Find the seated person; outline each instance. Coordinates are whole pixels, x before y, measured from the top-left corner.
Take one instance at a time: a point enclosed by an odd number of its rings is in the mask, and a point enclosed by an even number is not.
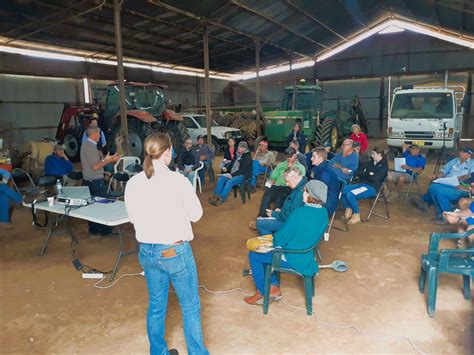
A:
[[[335,155],[331,150],[331,143],[329,142],[325,142],[323,145],[327,153],[327,160],[331,160]]]
[[[204,164],[204,168],[199,171],[199,175],[201,180],[201,184],[204,185],[205,177],[205,170],[212,169],[212,161],[214,158],[214,153],[211,148],[208,144],[204,144],[204,136],[198,135],[195,147],[193,148],[193,152],[197,160],[198,161],[202,161]]]
[[[259,235],[271,234],[280,229],[280,228],[291,213],[296,208],[304,205],[303,200],[303,190],[307,180],[302,174],[301,170],[294,166],[285,170],[284,175],[286,184],[291,190],[291,192],[285,200],[281,209],[271,210],[267,208],[267,218],[263,218],[261,217],[257,218],[255,226]]]
[[[287,143],[288,145],[292,142],[298,142],[299,146],[299,151],[303,154],[305,149],[306,143],[306,139],[301,127],[300,123],[296,123],[294,126],[292,131],[289,135],[287,139]]]
[[[254,155],[253,159],[257,161],[258,161],[259,165],[258,174],[263,173],[275,162],[275,158],[274,154],[270,151],[268,149],[268,139],[264,136],[260,141]]]
[[[199,165],[199,161],[197,161],[195,156],[192,150],[192,140],[189,138],[187,138],[184,143],[184,149],[181,149],[180,155],[177,160],[178,172],[186,176],[193,185],[193,183],[195,173],[195,169],[197,169]]]
[[[415,174],[414,179],[418,175],[424,170],[426,163],[426,158],[420,154],[420,148],[416,145],[411,145],[403,144],[402,149],[402,155],[405,159],[406,164],[401,166],[401,168],[406,170],[405,172],[395,171],[389,171],[387,178],[387,187],[390,192],[387,198],[388,202],[392,202],[399,198],[400,193],[405,183],[409,181],[411,176]]]
[[[289,146],[286,151],[287,152],[292,148],[296,150],[297,152],[297,158],[299,163],[304,166],[306,171],[308,171],[308,169],[307,156],[301,152],[300,153],[299,146],[300,148],[298,141],[293,141],[295,142],[290,142]]]
[[[342,152],[336,154],[333,159],[329,160],[329,165],[334,171],[341,182],[345,183],[349,182],[352,177],[358,168],[359,160],[358,154],[354,150],[353,145],[353,141],[349,139],[344,139],[342,146]]]
[[[236,150],[235,145],[236,141],[234,137],[229,137],[227,141],[227,145],[224,150],[224,157],[220,165],[221,171],[222,173],[222,169],[226,167],[230,164],[234,157]]]
[[[359,142],[354,142],[353,144],[354,152],[356,152],[358,156],[359,161],[358,164],[358,170],[361,170],[369,160],[369,158],[367,154],[361,154],[360,152],[361,146]],[[357,174],[357,170],[356,173],[353,175],[356,176]]]
[[[329,218],[334,213],[337,208],[339,200],[339,194],[341,186],[340,182],[335,173],[329,166],[327,159],[327,154],[325,148],[319,147],[321,148],[315,148],[312,153],[312,162],[313,166],[312,170],[313,174],[313,179],[321,181],[328,187],[327,198],[325,205]]]
[[[228,173],[219,177],[215,188],[213,192],[213,197],[209,198],[210,204],[217,206],[224,203],[233,187],[247,180],[251,177],[252,167],[252,161],[251,154],[248,150],[248,146],[247,142],[243,141],[238,144],[237,152],[228,168]]]
[[[443,216],[449,224],[456,225],[458,226],[457,233],[464,233],[467,231],[474,229],[474,201],[470,198],[461,198],[458,203],[459,206],[459,210],[454,212],[443,212]],[[463,239],[459,239],[457,244],[459,248],[464,249],[474,247],[474,235],[472,235],[467,238]]]
[[[297,153],[295,149],[291,148],[285,160],[276,166],[271,175],[269,180],[272,185],[268,190],[266,190],[262,198],[258,216],[263,217],[267,216],[266,210],[270,208],[271,203],[275,203],[275,209],[282,207],[285,200],[290,192],[290,188],[286,185],[284,173],[288,168],[295,166],[301,171],[303,176],[305,175],[305,168],[297,160]]]
[[[348,221],[347,224],[353,224],[361,222],[359,206],[357,201],[363,199],[371,198],[376,196],[387,175],[388,169],[388,165],[384,151],[374,146],[371,156],[371,160],[363,169],[359,171],[359,182],[354,184],[346,185],[343,189],[341,199],[342,197],[342,204],[345,209],[345,217]]]
[[[427,211],[430,204],[435,204],[437,213],[433,223],[442,225],[447,223],[442,214],[444,212],[453,211],[452,205],[458,202],[460,198],[469,196],[468,192],[463,190],[460,186],[453,186],[432,182],[427,193],[420,197],[415,197],[410,199],[411,204],[423,211]],[[464,148],[459,150],[459,154],[458,158],[453,159],[447,162],[441,170],[430,178],[433,181],[438,178],[449,177],[457,178],[459,182],[469,179],[474,170],[474,160],[470,159],[473,152],[470,148]]]
[[[326,210],[321,206],[325,203],[327,191],[326,185],[319,181],[313,180],[308,182],[305,186],[303,194],[303,200],[305,205],[297,208],[290,214],[283,225],[273,236],[273,247],[279,247],[291,250],[303,250],[309,248],[317,243],[321,238],[328,224],[328,218]],[[272,253],[257,253],[250,250],[249,259],[253,278],[256,288],[256,293],[252,296],[247,297],[243,300],[250,305],[259,305],[263,304],[264,284],[264,273],[265,265],[272,263]],[[292,254],[284,255],[285,259],[282,258],[280,266],[286,268],[291,268],[303,275],[313,276],[318,270],[318,265],[315,259],[313,250],[306,253]],[[270,301],[280,300],[282,296],[276,277],[272,274],[270,293]]]
[[[14,204],[19,204],[22,200],[22,196],[17,192],[12,189],[7,185],[11,175],[4,170],[0,168],[0,228],[11,229],[13,225],[10,223],[11,217],[11,213],[13,209]]]
[[[89,123],[88,127],[95,128],[99,128],[100,132],[100,139],[97,145],[98,149],[100,150],[105,147],[107,143],[104,132],[98,127],[98,119],[99,117],[97,113],[93,113],[93,115]],[[88,138],[87,133],[88,132],[84,131],[82,138],[81,144],[83,144]]]
[[[66,155],[63,146],[56,144],[53,149],[52,154],[46,157],[44,167],[45,171],[45,175],[52,176],[61,177],[66,176],[73,170],[73,166],[71,162]]]
[[[356,124],[352,125],[351,128],[352,134],[348,137],[354,142],[358,142],[360,145],[360,154],[364,154],[367,151],[368,147],[368,140],[366,135],[361,130],[360,126]]]

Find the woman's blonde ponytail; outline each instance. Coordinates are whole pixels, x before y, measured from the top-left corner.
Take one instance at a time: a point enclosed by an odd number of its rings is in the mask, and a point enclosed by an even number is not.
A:
[[[162,133],[154,133],[146,138],[144,143],[145,157],[143,165],[144,171],[148,180],[155,174],[152,161],[160,158],[164,152],[172,147],[171,140],[168,134]]]

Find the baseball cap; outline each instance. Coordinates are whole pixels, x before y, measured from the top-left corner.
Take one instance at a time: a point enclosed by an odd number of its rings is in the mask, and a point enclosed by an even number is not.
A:
[[[472,154],[473,154],[473,150],[469,147],[463,147],[465,148],[460,148],[459,151],[461,151],[465,153]]]
[[[331,147],[331,146],[330,142],[326,141],[328,142],[324,142],[323,145],[324,148]]]
[[[327,185],[322,182],[318,180],[310,180],[305,186],[305,188],[309,194],[310,196],[323,202],[324,203],[326,203],[327,197]]]

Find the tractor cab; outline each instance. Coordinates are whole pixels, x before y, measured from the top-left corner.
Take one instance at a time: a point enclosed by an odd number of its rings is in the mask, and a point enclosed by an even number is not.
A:
[[[319,117],[323,104],[323,92],[321,86],[307,84],[301,80],[299,85],[289,86],[284,88],[281,106],[279,111],[265,112],[266,123],[265,128],[265,134],[273,147],[286,147],[287,143],[287,137],[292,130],[295,123],[300,123],[303,131],[306,137],[312,137],[318,123]]]

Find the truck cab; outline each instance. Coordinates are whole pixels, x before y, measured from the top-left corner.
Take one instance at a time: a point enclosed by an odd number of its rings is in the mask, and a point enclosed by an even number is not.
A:
[[[404,144],[416,144],[422,148],[438,150],[444,146],[449,149],[457,149],[461,134],[463,111],[462,106],[465,90],[461,87],[419,87],[407,86],[409,87],[396,88],[393,93],[393,101],[389,108],[388,116],[387,143],[391,150],[398,149]]]

